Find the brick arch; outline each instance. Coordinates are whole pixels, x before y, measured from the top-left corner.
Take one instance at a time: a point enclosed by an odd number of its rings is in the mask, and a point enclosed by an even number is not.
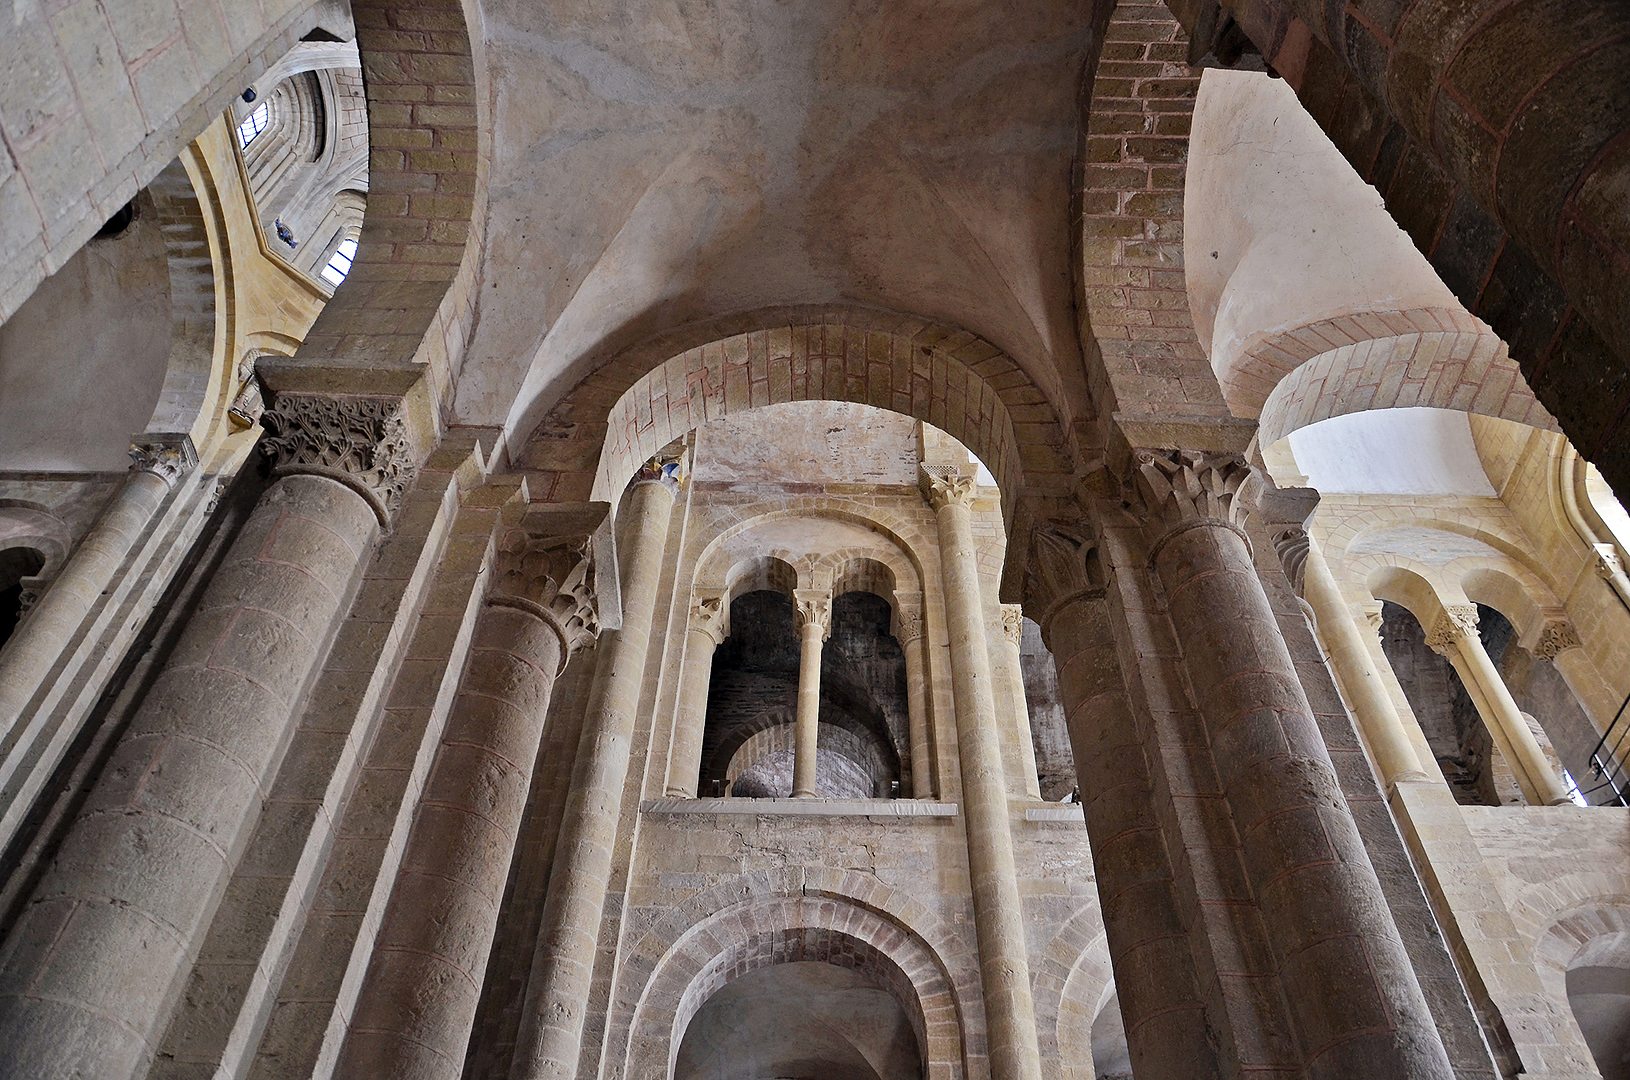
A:
[[[1003,490],[1015,496],[1022,488],[1067,491],[1079,453],[1049,398],[1013,359],[992,344],[964,330],[910,316],[859,308],[822,306],[771,310],[688,327],[605,359],[539,418],[525,412],[516,429],[525,438],[515,462],[531,477],[533,491],[549,499],[600,498],[621,486],[653,452],[701,424],[753,408],[795,401],[832,400],[871,405],[932,423],[959,439],[985,462]],[[1011,516],[1014,498],[1003,505]]]
[[[355,362],[375,369],[430,362],[443,389],[468,327],[476,249],[481,245],[478,223],[485,206],[485,169],[478,146],[478,57],[459,0],[354,0],[352,7],[367,99],[370,148],[369,193],[353,268],[307,334],[295,360]]]
[[[959,940],[929,908],[868,876],[851,870],[812,868],[780,870],[764,874],[759,895],[743,900],[739,883],[720,884],[687,897],[629,945],[621,989],[612,996],[616,1005],[608,1024],[608,1053],[623,1058],[622,1075],[632,1080],[655,1080],[669,1076],[682,1032],[673,1008],[713,961],[753,935],[803,927],[838,932],[884,956],[906,977],[923,1017],[921,1044],[929,1080],[959,1080],[977,1073],[972,1044],[982,1045],[984,1026],[977,965],[970,943]]]

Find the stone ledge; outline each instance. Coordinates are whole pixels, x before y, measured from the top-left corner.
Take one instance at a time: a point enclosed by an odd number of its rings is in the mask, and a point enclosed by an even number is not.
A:
[[[955,817],[958,812],[957,804],[909,799],[723,798],[665,798],[643,801],[640,805],[641,814],[731,814],[844,817]]]
[[[1025,809],[1025,821],[1030,822],[1059,822],[1075,824],[1084,824],[1084,804],[1074,803],[1040,807],[1030,807]]]

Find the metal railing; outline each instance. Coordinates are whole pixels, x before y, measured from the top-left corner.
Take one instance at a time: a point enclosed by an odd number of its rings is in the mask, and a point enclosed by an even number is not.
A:
[[[1626,741],[1630,739],[1630,695],[1627,696],[1591,753],[1589,767],[1592,786],[1584,789],[1575,784],[1575,789],[1588,804],[1630,806],[1630,775],[1626,769],[1623,752]],[[1591,797],[1605,791],[1610,791],[1613,797],[1597,799]]]

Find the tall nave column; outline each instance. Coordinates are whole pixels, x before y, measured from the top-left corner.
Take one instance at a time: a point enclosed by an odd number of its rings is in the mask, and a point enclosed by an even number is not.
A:
[[[511,1073],[518,1080],[572,1080],[575,1076],[621,809],[664,552],[675,495],[668,482],[643,473],[635,480],[623,517],[622,627],[602,636],[550,880]]]
[[[926,677],[926,644],[921,593],[896,596],[894,635],[901,646],[904,654],[907,694],[908,726],[912,772],[911,795],[917,799],[933,798],[933,754],[930,746],[928,712],[928,691]]]
[[[504,537],[496,588],[475,629],[467,665],[419,805],[335,1075],[340,1080],[369,1080],[376,1077],[459,1080],[556,678],[573,652],[592,640],[599,626],[588,532],[605,516],[605,503],[586,507],[538,507]]]
[[[8,756],[22,733],[16,730],[37,691],[131,551],[173,486],[197,464],[197,454],[188,435],[139,435],[131,447],[132,464],[129,475],[90,530],[0,651],[0,756]]]
[[[948,629],[968,853],[992,1073],[995,1080],[1040,1080],[1040,1060],[1020,895],[1017,884],[999,726],[972,522],[972,504],[977,493],[976,478],[953,467],[924,465],[920,472],[920,485],[937,518]]]
[[[796,798],[808,798],[817,796],[817,763],[822,645],[831,632],[832,598],[829,592],[816,589],[794,589],[794,595],[800,639],[800,667],[795,719],[795,750],[792,795]]]
[[[262,420],[270,430],[262,445],[277,478],[249,516],[13,931],[0,964],[0,1077],[33,1080],[80,1077],[115,1080],[144,1074],[288,745],[304,690],[320,665],[381,529],[399,503],[415,468],[399,399],[283,393]]]
[[[1515,773],[1525,798],[1532,805],[1565,805],[1571,801],[1559,776],[1550,765],[1499,672],[1483,646],[1478,630],[1478,614],[1475,605],[1445,605],[1427,636],[1427,645],[1450,660],[1488,729]]]
[[[683,664],[677,696],[675,728],[665,796],[682,798],[695,797],[698,784],[713,657],[717,648],[728,635],[729,596],[722,590],[697,591],[690,610]]]
[[[1244,858],[1244,864],[1306,1070],[1311,1077],[1385,1076],[1399,1080],[1451,1080],[1453,1071],[1335,772],[1294,663],[1255,568],[1246,535],[1235,522],[1235,495],[1250,472],[1242,458],[1189,452],[1138,451],[1134,476],[1156,576],[1161,584]]]

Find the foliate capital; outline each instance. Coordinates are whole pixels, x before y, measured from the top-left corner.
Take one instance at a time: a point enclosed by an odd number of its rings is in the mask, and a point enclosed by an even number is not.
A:
[[[795,589],[793,595],[796,608],[797,622],[800,632],[810,625],[819,626],[823,642],[830,636],[832,608],[832,596],[828,592],[805,589]]]
[[[894,636],[902,648],[923,636],[925,629],[921,593],[896,596]]]
[[[1246,509],[1236,498],[1252,471],[1248,462],[1240,454],[1215,454],[1197,451],[1140,449],[1135,451],[1131,476],[1133,510],[1143,516],[1147,524],[1167,529],[1196,522],[1221,522],[1237,528]]]
[[[535,536],[520,528],[512,528],[502,537],[496,569],[494,602],[515,606],[539,616],[557,632],[562,642],[561,666],[576,651],[594,640],[599,632],[599,614],[595,583],[596,572],[591,536]]]
[[[699,631],[708,635],[716,646],[721,645],[728,633],[728,595],[722,591],[697,592],[693,597],[690,618],[690,629]]]
[[[1426,637],[1426,644],[1439,654],[1447,656],[1452,648],[1462,641],[1477,634],[1479,616],[1475,605],[1457,605],[1445,605]]]
[[[1539,659],[1545,661],[1554,661],[1562,652],[1582,646],[1582,641],[1569,620],[1561,618],[1547,620],[1532,653]]]
[[[1593,545],[1595,553],[1595,572],[1604,579],[1611,579],[1616,575],[1623,572],[1623,567],[1617,551],[1612,543],[1598,543]]]
[[[1273,529],[1271,540],[1282,567],[1296,595],[1300,597],[1304,594],[1306,567],[1312,545],[1308,534],[1302,526],[1290,525]]]
[[[919,487],[925,499],[936,512],[948,505],[971,506],[978,489],[976,474],[956,466],[936,465],[920,465],[919,470]]]
[[[1084,522],[1046,522],[1032,532],[1025,587],[1025,599],[1040,615],[1039,621],[1044,628],[1055,613],[1068,603],[1077,599],[1098,599],[1104,595],[1104,575],[1098,556],[1096,540]]]
[[[147,433],[134,436],[129,451],[132,472],[148,472],[157,476],[171,487],[197,465],[198,455],[189,434],[182,433]]]
[[[260,419],[268,434],[259,444],[275,475],[308,474],[325,476],[349,486],[368,500],[384,525],[388,526],[417,470],[401,398],[281,392]]]
[[[1022,640],[1024,615],[1022,605],[1014,604],[1001,604],[1001,612],[1004,631],[1008,639],[1016,648],[1020,646]]]

